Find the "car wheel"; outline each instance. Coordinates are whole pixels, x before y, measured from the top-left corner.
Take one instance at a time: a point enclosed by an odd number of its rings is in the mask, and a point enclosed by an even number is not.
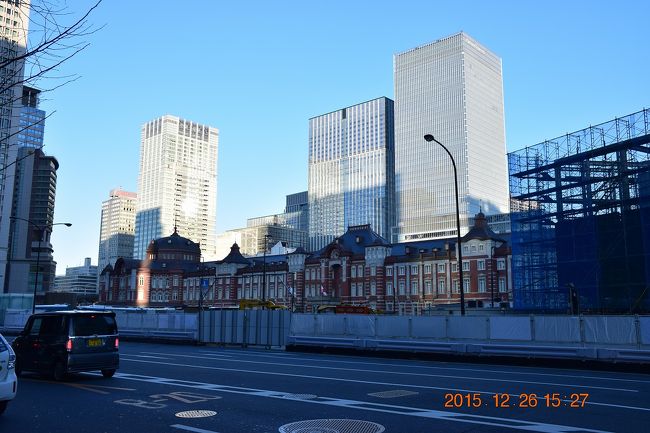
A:
[[[8,402],[9,401],[0,401],[0,415],[4,413],[6,409]]]
[[[63,381],[67,378],[67,373],[65,365],[62,361],[57,361],[54,367],[53,372],[52,374],[55,381]]]
[[[101,372],[104,378],[111,378],[115,374],[116,370],[114,369],[102,369]]]

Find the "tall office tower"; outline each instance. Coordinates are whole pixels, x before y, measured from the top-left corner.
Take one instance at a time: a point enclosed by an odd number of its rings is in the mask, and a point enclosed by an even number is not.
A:
[[[53,248],[50,242],[54,211],[58,162],[54,157],[45,155],[42,150],[44,143],[44,128],[45,112],[38,108],[40,91],[23,85],[19,119],[19,128],[15,137],[16,155],[11,209],[9,225],[7,280],[8,284],[6,292],[32,292],[36,286],[38,292],[46,292],[51,289],[56,267],[52,254]],[[38,261],[38,281],[35,286],[36,271]]]
[[[447,148],[453,156],[457,167],[459,188],[461,232],[469,230],[468,218],[480,211],[488,215],[508,212],[509,200],[505,137],[501,63],[501,59],[464,33],[460,33],[395,55],[394,60],[395,104],[395,167],[397,210],[397,223],[391,239],[395,242],[422,239],[452,237],[456,235],[456,211],[453,168],[449,156],[436,142],[426,142],[422,136],[430,133]]]
[[[145,259],[147,247],[152,240],[173,234],[175,226],[180,235],[200,244],[203,260],[215,260],[217,177],[218,129],[169,115],[165,115],[143,125],[141,131],[141,156],[135,234],[134,259]]]
[[[18,147],[16,144],[19,127],[18,121],[20,109],[24,63],[22,56],[26,49],[30,5],[29,0],[19,2],[13,1],[0,1],[0,62],[3,66],[0,70],[0,293],[7,292],[7,265],[9,245],[10,229],[9,218],[11,214]]]
[[[384,97],[376,99],[312,118],[309,122],[309,163],[308,186],[309,214],[309,243],[312,251],[323,248],[336,237],[344,234],[349,226],[365,224],[370,224],[372,229],[383,237],[389,236],[391,228],[394,224],[394,146],[393,101]]]
[[[121,257],[126,258],[133,258],[133,254],[137,198],[137,193],[124,191],[118,188],[110,191],[108,200],[102,202],[100,236],[99,245],[98,264],[99,274],[109,264],[114,265],[116,260]]]
[[[44,293],[51,290],[56,270],[56,263],[53,258],[53,247],[50,241],[51,232],[53,228],[58,162],[55,157],[45,155],[40,148],[20,147],[17,152],[12,212],[11,216],[19,219],[10,219],[8,264],[6,268],[7,292],[20,293]]]
[[[286,196],[286,204],[284,214],[285,214],[289,225],[298,230],[308,232],[309,214],[308,191],[302,191],[302,192],[291,194]]]

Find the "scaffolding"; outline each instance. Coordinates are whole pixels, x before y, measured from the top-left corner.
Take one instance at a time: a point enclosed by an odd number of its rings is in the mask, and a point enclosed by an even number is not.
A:
[[[650,310],[650,109],[644,110],[528,147],[508,154],[512,208],[512,242],[513,282],[515,309],[534,311],[565,312],[571,308],[571,293],[580,312],[630,313]]]

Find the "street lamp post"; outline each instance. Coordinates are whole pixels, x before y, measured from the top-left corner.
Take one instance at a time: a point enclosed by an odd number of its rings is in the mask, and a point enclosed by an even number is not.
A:
[[[461,243],[460,220],[459,195],[458,184],[457,168],[453,157],[449,150],[432,135],[426,134],[423,138],[428,142],[434,141],[444,149],[451,159],[454,174],[455,188],[456,211],[457,233],[458,264],[459,272],[459,283],[461,307],[461,315],[465,315],[464,292],[463,270],[462,265],[462,247]]]
[[[263,263],[263,271],[262,292],[262,301],[265,302],[266,300],[266,257],[267,241],[270,236],[268,233],[264,235],[264,242]]]
[[[12,216],[11,215],[10,219],[23,221],[29,223],[38,230],[39,235],[37,252],[36,259],[36,266],[34,286],[33,293],[33,303],[32,314],[36,313],[35,312],[36,298],[38,283],[38,279],[40,263],[40,258],[41,244],[45,231],[46,227],[51,227],[55,225],[66,225],[64,226],[69,227],[73,224],[69,223],[54,223],[48,224],[41,226],[35,223],[28,219]]]
[[[494,308],[494,258],[494,254],[495,248],[493,244],[491,247],[490,263],[491,295],[491,308]]]

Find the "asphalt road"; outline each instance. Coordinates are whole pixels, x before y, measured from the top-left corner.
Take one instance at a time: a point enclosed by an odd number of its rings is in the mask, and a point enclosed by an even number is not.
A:
[[[169,433],[215,433],[292,432],[298,433],[463,432],[585,432],[590,431],[635,432],[647,431],[650,420],[650,375],[632,373],[391,359],[247,349],[232,349],[123,342],[121,346],[121,368],[113,379],[104,379],[98,374],[76,374],[63,384],[25,373],[20,379],[18,394],[0,420],[0,432],[81,433],[117,433],[146,432]]]

